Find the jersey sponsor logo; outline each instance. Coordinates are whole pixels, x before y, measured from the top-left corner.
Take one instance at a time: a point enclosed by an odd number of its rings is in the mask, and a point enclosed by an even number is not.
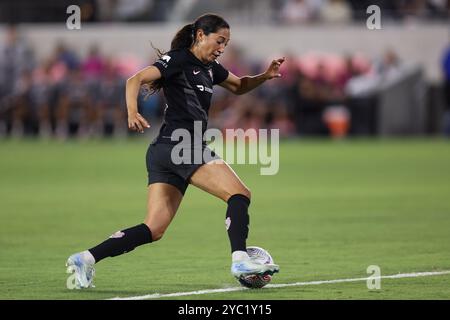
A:
[[[167,62],[169,62],[171,58],[169,55],[163,55],[161,58],[161,60],[163,60]]]
[[[167,55],[163,55],[160,59],[155,62],[158,63],[162,65],[163,67],[167,69],[168,68],[168,64],[166,64],[170,61],[171,57]]]
[[[163,67],[167,69],[168,65],[167,63],[160,59],[155,62],[158,63],[162,65]]]
[[[213,90],[212,89],[202,85],[197,85],[197,87],[200,91],[204,92],[202,91],[205,91],[212,94],[213,92]]]
[[[198,70],[194,70],[193,73],[195,75],[199,74],[201,72]]]

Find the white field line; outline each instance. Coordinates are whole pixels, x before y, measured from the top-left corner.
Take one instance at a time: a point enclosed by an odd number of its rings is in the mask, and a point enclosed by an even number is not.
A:
[[[240,291],[249,289],[242,287],[230,287],[232,288],[215,289],[201,290],[197,291],[179,292],[164,294],[157,293],[138,296],[126,297],[116,297],[108,300],[140,300],[164,298],[208,294],[229,292]],[[377,279],[377,277],[373,277],[343,279],[327,280],[304,282],[299,282],[283,284],[269,284],[264,288],[278,288],[298,286],[318,285],[325,284],[343,283],[348,282],[367,281],[368,279],[373,280]],[[431,272],[404,273],[393,275],[381,276],[380,279],[390,279],[409,278],[444,275],[450,273],[450,269],[445,271]]]

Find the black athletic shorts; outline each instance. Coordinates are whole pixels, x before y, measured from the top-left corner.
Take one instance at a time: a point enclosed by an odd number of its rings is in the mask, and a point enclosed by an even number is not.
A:
[[[190,178],[196,170],[204,164],[213,160],[221,159],[221,158],[205,145],[200,146],[196,149],[193,147],[190,148],[190,161],[186,161],[187,163],[175,164],[171,157],[172,151],[176,145],[165,143],[153,143],[150,144],[146,154],[146,163],[148,175],[148,185],[155,183],[168,183],[178,188],[183,195],[188,187]],[[186,160],[189,155],[184,154],[184,150],[177,148],[175,154],[186,155]],[[199,156],[200,152],[200,148],[202,156],[205,152],[208,157]]]

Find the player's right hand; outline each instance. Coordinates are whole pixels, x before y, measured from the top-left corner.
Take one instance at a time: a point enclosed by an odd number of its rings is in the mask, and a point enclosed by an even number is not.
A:
[[[130,130],[137,131],[141,133],[143,133],[145,128],[150,128],[150,126],[148,122],[138,113],[133,114],[129,115],[128,116],[128,127]]]

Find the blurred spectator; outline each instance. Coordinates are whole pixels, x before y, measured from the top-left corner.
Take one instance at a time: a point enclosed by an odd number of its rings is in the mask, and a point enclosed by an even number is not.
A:
[[[421,17],[425,17],[426,13],[426,5],[427,1],[425,0],[410,0],[406,1],[401,1],[400,4],[399,10],[402,15],[403,15],[405,19],[409,19]]]
[[[281,9],[280,14],[280,19],[281,23],[288,24],[300,24],[312,22],[316,16],[315,8],[310,1],[306,0],[287,0]]]
[[[31,72],[35,65],[34,54],[27,41],[20,36],[16,26],[11,25],[7,27],[6,34],[6,42],[2,45],[0,43],[0,98],[12,91],[15,84],[19,79],[20,76],[25,72]]]
[[[370,72],[370,66],[363,63],[358,67],[353,57],[347,57],[347,81],[345,82],[344,91],[345,95],[355,98],[363,97],[367,97],[375,92],[379,85],[379,78],[377,74],[373,72]]]
[[[154,22],[164,21],[168,21],[170,17],[171,13],[172,15],[174,5],[177,4],[178,0],[152,0],[152,8],[151,6],[149,17],[150,21],[156,21]]]
[[[32,74],[28,71],[24,71],[16,82],[12,92],[12,96],[11,103],[12,107],[11,132],[12,136],[17,137],[21,137],[25,134],[26,126],[26,122],[30,122],[30,121],[33,116],[31,112],[34,108],[31,107],[32,103]]]
[[[102,77],[99,82],[98,89],[93,98],[95,102],[93,107],[94,111],[91,125],[93,133],[98,136],[107,135],[111,135],[112,134],[117,137],[124,137],[127,133],[127,120],[125,96],[125,80],[119,74],[112,61],[109,60],[104,63],[104,72]]]
[[[152,0],[117,0],[117,4],[115,10],[115,16],[118,20],[123,21],[139,21],[139,20],[143,21],[148,20],[150,13],[150,9],[152,4]]]
[[[376,102],[376,95],[380,85],[379,76],[372,69],[371,63],[362,56],[354,55],[353,56],[347,55],[346,60],[346,76],[347,80],[344,84],[345,105],[350,111],[350,133],[354,135],[371,135],[375,134]]]
[[[320,134],[324,134],[324,128],[321,117],[323,106],[321,97],[315,82],[310,78],[303,74],[298,74],[298,80],[290,91],[290,100],[293,105],[293,109],[295,117],[295,123],[297,130],[297,134],[301,135]]]
[[[352,16],[351,8],[345,0],[328,0],[325,5],[320,8],[320,17],[322,21],[329,23],[347,23],[351,20]]]
[[[316,99],[320,101],[325,101],[329,100],[333,98],[335,94],[333,87],[329,80],[328,75],[328,71],[323,60],[320,60],[316,68],[316,73],[312,80],[314,84],[316,93]]]
[[[353,58],[350,54],[346,54],[343,58],[341,69],[335,76],[335,84],[340,96],[345,96],[345,87],[350,79],[356,75],[357,71],[354,63],[353,62]]]
[[[9,25],[6,30],[6,40],[4,44],[0,44],[0,134],[4,133],[8,130],[8,126],[11,127],[11,123],[15,123],[15,128],[19,127],[25,111],[13,110],[11,108],[18,105],[17,99],[19,87],[23,87],[19,90],[23,92],[31,80],[27,81],[31,77],[31,73],[35,65],[34,54],[27,41],[19,35],[16,25]]]
[[[35,108],[38,135],[43,138],[49,138],[52,134],[52,122],[51,115],[53,110],[51,109],[52,105],[51,100],[55,93],[56,88],[51,76],[51,61],[48,61],[36,68],[33,74],[32,93],[32,103],[29,108]]]
[[[285,62],[281,65],[280,72],[283,76],[279,79],[283,84],[284,86],[289,87],[296,81],[298,73],[300,72],[300,68],[299,57],[294,54],[295,53],[290,52],[285,52],[282,56],[285,58]]]
[[[99,52],[99,48],[94,44],[89,50],[88,56],[82,64],[82,70],[87,80],[98,80],[103,73],[105,64],[104,59]]]
[[[57,121],[56,134],[58,138],[64,140],[70,135],[75,135],[79,137],[87,137],[90,133],[90,122],[95,116],[95,109],[92,109],[91,98],[88,94],[88,89],[82,73],[78,68],[70,71],[69,75],[62,86],[56,112]]]
[[[375,72],[379,75],[380,86],[388,85],[397,80],[403,76],[408,66],[399,58],[397,54],[392,48],[386,49],[381,58],[376,60],[374,64]]]
[[[74,51],[67,47],[65,43],[64,42],[60,40],[57,44],[55,50],[55,54],[54,52],[56,62],[58,63],[59,62],[63,64],[67,69],[72,70],[78,69],[79,65],[80,65],[80,61],[77,55]]]
[[[110,22],[114,21],[115,15],[115,7],[117,4],[117,0],[96,0],[98,15],[99,21],[106,22]]]
[[[48,75],[49,68],[45,65],[37,68],[34,72],[24,71],[16,83],[11,94],[11,134],[16,137],[21,137],[26,134],[31,135],[35,135],[39,134],[42,137],[49,137],[51,130],[49,103],[50,92],[52,88]]]
[[[450,18],[450,1],[448,0],[429,0],[428,2],[427,0],[427,5],[430,15],[431,18],[446,19]]]

